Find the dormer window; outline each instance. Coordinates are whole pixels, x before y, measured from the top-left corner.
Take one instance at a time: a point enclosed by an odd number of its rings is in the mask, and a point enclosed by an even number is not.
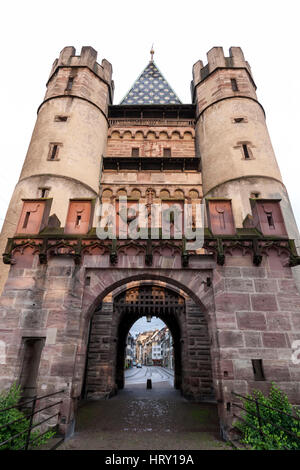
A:
[[[230,200],[208,200],[208,209],[209,227],[213,234],[219,234],[230,235],[235,234],[235,229],[232,211],[231,202]]]
[[[20,233],[35,234],[39,233],[46,225],[48,220],[51,204],[52,201],[49,199],[40,200],[42,199],[32,199],[28,200],[23,200],[23,206],[19,221],[16,232],[18,234]]]
[[[86,234],[90,230],[92,219],[92,200],[70,200],[68,213],[64,232],[68,234]]]
[[[283,236],[287,236],[287,234],[283,217],[280,206],[280,201],[273,200],[269,200],[251,199],[250,201],[251,203],[254,223],[257,228],[261,231],[263,235]]]

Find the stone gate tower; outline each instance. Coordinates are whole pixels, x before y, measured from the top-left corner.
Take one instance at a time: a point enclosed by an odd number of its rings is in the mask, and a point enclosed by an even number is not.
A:
[[[108,61],[103,60],[101,65],[96,62],[97,53],[92,47],[83,47],[80,55],[76,57],[74,47],[65,47],[53,64],[47,84],[47,90],[43,101],[39,107],[36,123],[22,170],[8,209],[1,236],[1,248],[3,253],[8,238],[14,235],[19,222],[21,206],[25,201],[26,213],[31,211],[27,227],[21,219],[22,233],[31,233],[36,230],[41,231],[45,226],[45,221],[49,215],[48,210],[51,201],[51,211],[61,222],[67,219],[68,203],[72,198],[84,198],[96,201],[99,190],[101,160],[106,147],[108,124],[108,107],[112,102],[113,96],[112,67]],[[7,270],[3,264],[0,270],[0,289],[2,289],[7,276]],[[41,219],[33,216],[44,211],[44,205],[46,211]],[[39,210],[35,208],[34,200],[39,200]],[[59,222],[55,219],[54,224]]]
[[[124,356],[127,333],[134,322],[143,315],[158,316],[167,324],[173,337],[175,370],[174,386],[188,399],[214,401],[219,410],[220,428],[225,437],[230,433],[232,418],[232,391],[245,394],[255,387],[266,392],[273,380],[287,393],[293,403],[300,403],[300,368],[295,359],[295,341],[300,340],[300,299],[297,287],[299,235],[267,130],[264,110],[257,98],[253,76],[240,48],[231,48],[228,58],[218,46],[208,52],[207,66],[200,61],[193,66],[192,103],[183,105],[154,62],[153,56],[120,104],[113,105],[112,67],[105,59],[101,65],[96,62],[97,52],[85,46],[78,57],[73,47],[65,47],[53,65],[20,178],[12,198],[2,232],[3,254],[2,277],[3,291],[0,301],[0,390],[17,380],[27,394],[64,390],[59,422],[62,432],[70,433],[74,427],[78,402],[83,398],[99,399],[112,395],[124,386]],[[186,233],[175,237],[174,206],[182,218],[187,205],[191,206],[193,227],[197,227],[197,208],[201,202],[206,206],[204,242],[200,248],[187,249]],[[124,226],[136,220],[142,229],[153,221],[153,205],[167,209],[171,229],[167,237],[162,235],[163,216],[154,220],[157,237],[145,230],[136,238],[120,235],[123,224],[122,201],[126,195],[128,209]],[[99,239],[99,206],[105,203],[116,213],[116,238]],[[140,207],[146,208],[141,222]]]

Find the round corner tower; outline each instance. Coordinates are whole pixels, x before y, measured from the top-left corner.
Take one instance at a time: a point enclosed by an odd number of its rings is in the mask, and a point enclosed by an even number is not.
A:
[[[207,53],[208,63],[204,67],[202,61],[196,62],[193,67],[192,98],[196,105],[196,129],[197,149],[201,157],[203,177],[203,192],[205,198],[231,199],[232,207],[236,228],[242,228],[244,220],[251,211],[250,198],[273,199],[279,199],[289,238],[294,239],[299,243],[299,235],[286,189],[283,183],[266,124],[264,110],[257,99],[256,88],[248,62],[244,58],[242,50],[238,47],[231,47],[229,57],[224,57],[223,47],[214,47]]]
[[[106,147],[108,124],[107,114],[108,105],[112,103],[113,95],[112,66],[105,58],[101,64],[97,63],[97,52],[91,47],[82,47],[81,54],[77,55],[74,47],[65,47],[53,64],[47,84],[47,90],[43,101],[38,109],[37,119],[19,180],[13,193],[1,234],[1,249],[3,254],[7,239],[15,234],[22,207],[22,200],[31,199],[48,198],[52,199],[50,214],[55,214],[63,227],[66,220],[69,200],[73,198],[87,198],[94,199],[98,196],[101,159]],[[2,264],[1,268],[0,291],[6,279],[8,269]]]

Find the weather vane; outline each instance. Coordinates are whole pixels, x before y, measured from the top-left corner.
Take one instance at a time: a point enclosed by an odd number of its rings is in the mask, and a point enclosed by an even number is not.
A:
[[[153,58],[154,52],[153,45],[152,43],[151,51],[150,52],[151,56],[151,60],[153,63]]]

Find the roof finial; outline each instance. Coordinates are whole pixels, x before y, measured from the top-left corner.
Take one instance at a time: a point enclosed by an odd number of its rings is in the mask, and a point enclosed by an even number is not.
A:
[[[153,62],[153,58],[154,52],[153,45],[152,43],[151,52],[150,50],[151,58],[151,62]]]

